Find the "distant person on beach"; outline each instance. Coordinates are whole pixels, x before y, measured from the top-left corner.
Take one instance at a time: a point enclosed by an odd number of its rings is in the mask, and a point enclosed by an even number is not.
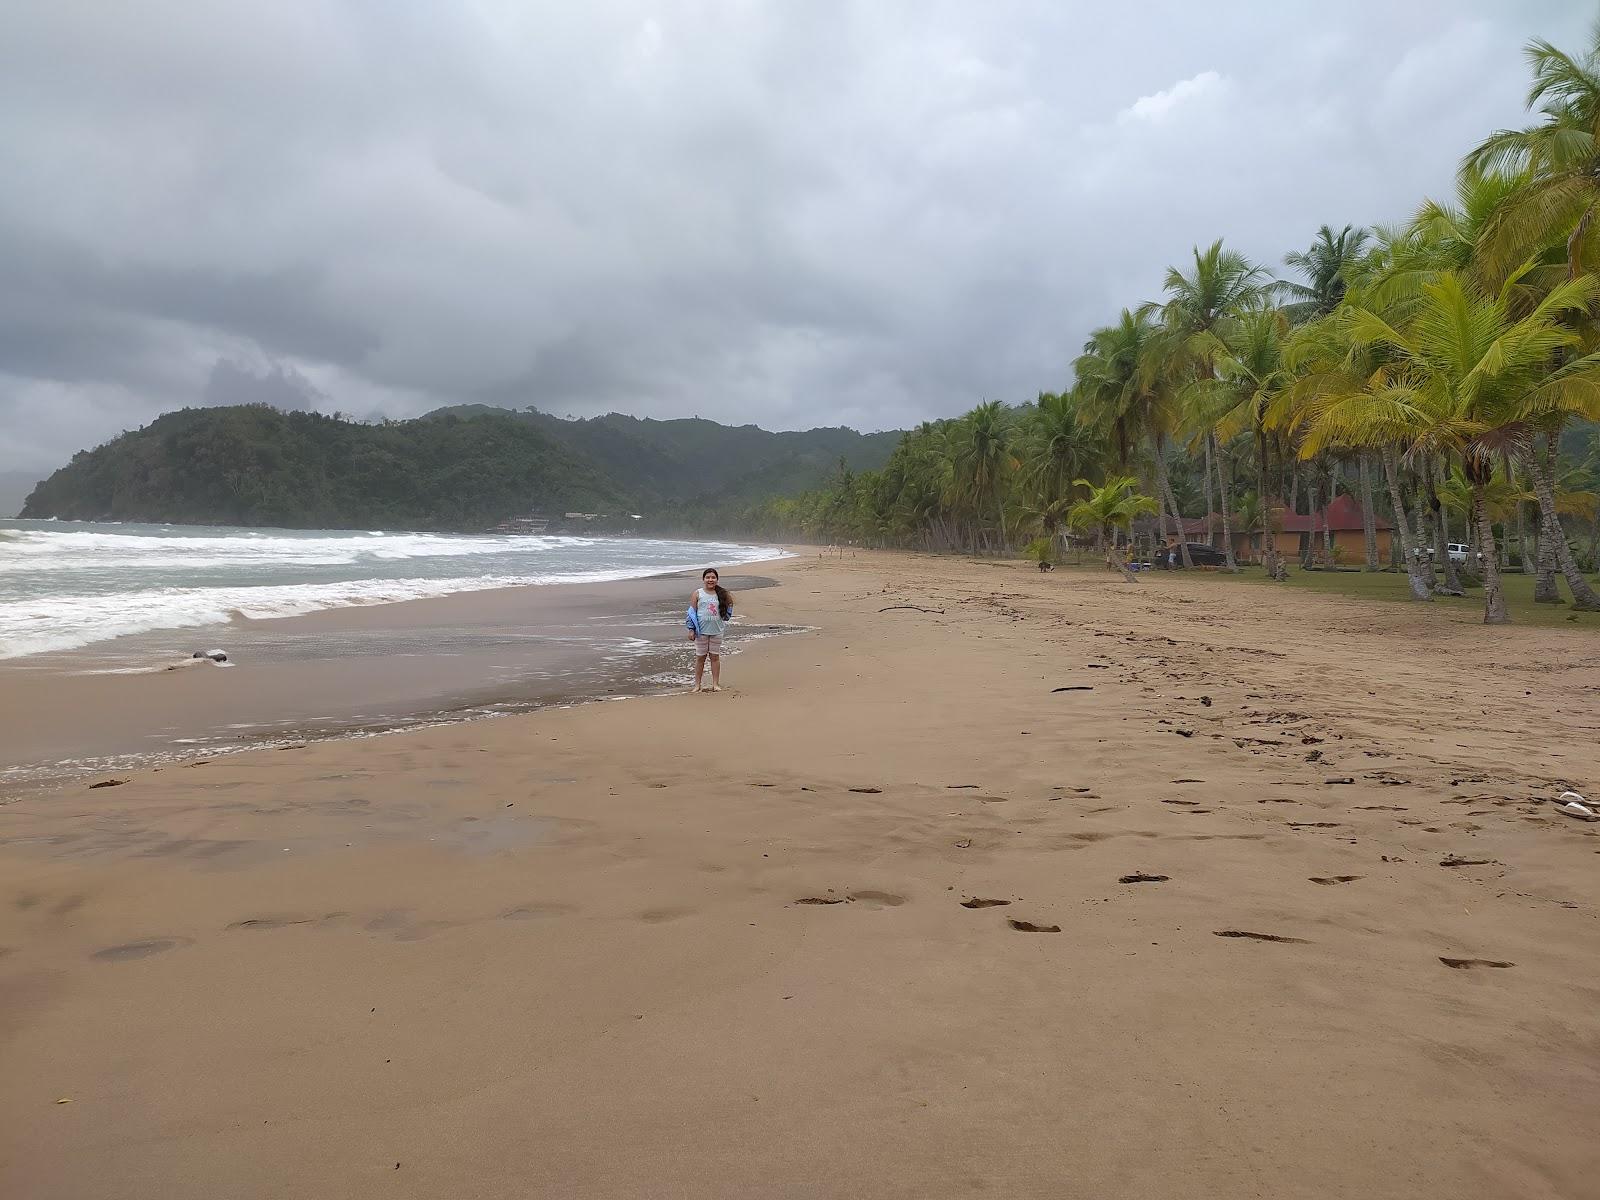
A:
[[[690,601],[695,624],[689,635],[695,644],[696,658],[693,691],[708,690],[714,692],[720,692],[720,662],[725,628],[732,615],[732,599],[730,593],[720,585],[718,572],[711,567],[702,573],[702,586],[693,593]],[[707,689],[701,687],[708,656],[711,664],[711,686]]]

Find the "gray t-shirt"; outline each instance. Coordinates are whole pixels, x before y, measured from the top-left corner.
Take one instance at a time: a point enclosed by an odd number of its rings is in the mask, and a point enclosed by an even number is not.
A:
[[[702,588],[695,591],[696,613],[700,635],[705,636],[722,636],[726,625],[721,617],[717,593]]]

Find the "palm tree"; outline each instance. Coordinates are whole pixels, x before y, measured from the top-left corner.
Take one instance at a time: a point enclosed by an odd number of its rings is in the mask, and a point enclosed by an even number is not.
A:
[[[1101,445],[1090,426],[1082,419],[1078,399],[1070,393],[1040,393],[1033,420],[1027,431],[1030,481],[1035,490],[1038,507],[1042,510],[1059,505],[1072,493],[1074,481],[1093,472],[1099,466]]]
[[[1360,257],[1371,235],[1367,229],[1347,225],[1336,235],[1328,225],[1322,225],[1308,250],[1285,254],[1284,263],[1304,275],[1308,282],[1304,284],[1288,281],[1282,282],[1281,289],[1285,295],[1296,298],[1294,302],[1284,306],[1285,314],[1296,323],[1332,313],[1343,300],[1347,286],[1346,272]]]
[[[1085,422],[1109,438],[1117,467],[1125,472],[1133,459],[1135,446],[1147,434],[1154,445],[1153,462],[1158,494],[1158,516],[1165,527],[1165,512],[1170,512],[1177,524],[1183,565],[1193,567],[1183,532],[1182,517],[1171,488],[1166,459],[1167,440],[1176,424],[1177,414],[1168,368],[1166,345],[1148,310],[1122,310],[1117,324],[1093,331],[1075,365],[1080,411]]]
[[[1478,250],[1490,272],[1503,271],[1551,246],[1563,245],[1568,279],[1576,279],[1600,258],[1600,234],[1595,217],[1600,205],[1600,30],[1599,26],[1582,54],[1570,54],[1541,39],[1530,42],[1524,49],[1534,78],[1526,100],[1529,109],[1538,106],[1544,120],[1521,130],[1497,130],[1465,158],[1462,169],[1519,176],[1521,185],[1496,211],[1484,229]],[[1600,610],[1600,598],[1577,568],[1558,518],[1554,496],[1556,448],[1565,418],[1555,415],[1544,430],[1547,451],[1540,455],[1528,440],[1519,449],[1539,503],[1541,560],[1550,551],[1573,593],[1575,609]]]
[[[1407,454],[1459,453],[1472,496],[1472,524],[1484,555],[1485,623],[1507,622],[1488,497],[1496,462],[1506,448],[1523,445],[1535,428],[1555,414],[1600,412],[1600,353],[1580,358],[1558,368],[1556,354],[1577,346],[1579,339],[1562,318],[1600,299],[1600,280],[1588,275],[1558,286],[1527,315],[1518,317],[1511,307],[1518,270],[1505,288],[1491,294],[1456,271],[1443,272],[1423,289],[1423,302],[1412,320],[1399,329],[1371,310],[1351,308],[1348,328],[1353,348],[1380,347],[1392,357],[1371,387],[1325,398],[1310,419],[1300,455],[1310,457],[1328,445],[1404,444]]]
[[[1522,186],[1496,209],[1485,228],[1479,249],[1492,276],[1503,275],[1549,246],[1564,242],[1570,277],[1580,275],[1593,259],[1594,216],[1600,204],[1600,30],[1597,26],[1591,46],[1574,56],[1541,39],[1529,42],[1524,51],[1534,78],[1525,103],[1531,109],[1538,105],[1544,120],[1520,130],[1502,129],[1489,136],[1464,159],[1461,172],[1525,177]]]
[[[978,521],[985,520],[992,514],[998,520],[1001,545],[1006,539],[1003,485],[1020,464],[1011,452],[1011,427],[1005,407],[999,400],[976,405],[961,421],[961,438],[954,457],[955,481],[959,494],[966,499]]]
[[[1186,273],[1173,266],[1168,269],[1163,285],[1168,298],[1159,307],[1167,337],[1166,357],[1168,368],[1184,380],[1183,407],[1188,410],[1194,385],[1203,393],[1217,376],[1217,364],[1227,353],[1223,333],[1245,311],[1263,308],[1278,286],[1265,272],[1237,252],[1225,250],[1220,238],[1204,251],[1194,248],[1192,269]],[[1230,508],[1225,476],[1219,475],[1226,568],[1236,569],[1232,545]],[[1205,428],[1215,460],[1220,464],[1214,426]],[[1266,490],[1265,443],[1260,446],[1262,489]],[[1275,565],[1269,562],[1269,574]]]
[[[1105,550],[1108,536],[1114,545],[1116,531],[1125,529],[1131,531],[1132,522],[1138,517],[1155,513],[1159,507],[1155,499],[1137,492],[1136,480],[1130,476],[1112,476],[1098,488],[1085,479],[1078,480],[1077,485],[1086,489],[1085,498],[1074,504],[1067,514],[1068,525],[1073,529],[1094,532],[1096,553]],[[1107,564],[1126,570],[1113,551],[1107,551]]]
[[[1282,310],[1264,306],[1238,313],[1233,320],[1219,327],[1213,361],[1217,374],[1215,379],[1197,381],[1190,391],[1191,420],[1225,443],[1246,432],[1253,436],[1258,464],[1258,498],[1272,487],[1267,471],[1269,439],[1274,439],[1280,395],[1292,380],[1283,354],[1290,326]],[[1262,550],[1269,577],[1281,579],[1285,573],[1276,546],[1271,503],[1262,513]],[[1227,510],[1225,502],[1225,536],[1231,541]]]

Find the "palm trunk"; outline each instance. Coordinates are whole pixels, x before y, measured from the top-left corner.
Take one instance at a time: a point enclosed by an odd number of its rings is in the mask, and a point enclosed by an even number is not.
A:
[[[1314,478],[1307,478],[1307,500],[1310,519],[1310,529],[1306,539],[1306,548],[1301,560],[1303,568],[1310,568],[1315,561],[1318,526],[1318,490]]]
[[[1277,505],[1268,471],[1268,455],[1266,435],[1258,424],[1255,434],[1257,448],[1259,489],[1262,530],[1263,559],[1268,578],[1278,581],[1286,580],[1287,573],[1278,554],[1274,528]]]
[[[1213,521],[1212,486],[1212,446],[1215,436],[1208,433],[1204,445],[1204,467],[1203,484],[1206,513],[1206,531],[1207,543],[1214,548],[1216,544],[1216,533]]]
[[[1537,453],[1529,452],[1525,461],[1529,467],[1540,511],[1541,525],[1541,561],[1548,554],[1553,557],[1573,594],[1573,608],[1582,611],[1600,611],[1600,598],[1577,567],[1560,524],[1555,504],[1553,471],[1546,470],[1553,465],[1555,437],[1552,433],[1550,438],[1551,454],[1545,463],[1541,464]],[[1538,593],[1536,584],[1536,599],[1543,599]]]
[[[1393,446],[1385,446],[1382,453],[1382,462],[1408,576],[1408,580],[1413,600],[1432,601],[1431,569],[1427,579],[1423,578],[1420,563],[1415,552],[1416,547],[1412,537],[1398,477],[1397,454]]]
[[[1182,565],[1187,569],[1193,569],[1192,558],[1188,549],[1187,536],[1183,526],[1183,519],[1172,488],[1166,457],[1166,439],[1164,433],[1156,437],[1157,476],[1158,484],[1174,517]]]
[[[1231,498],[1229,492],[1227,475],[1224,458],[1218,445],[1215,461],[1218,483],[1225,561],[1225,570],[1232,572],[1237,570],[1232,537]]]
[[[1334,560],[1334,538],[1331,528],[1329,510],[1336,497],[1339,478],[1338,462],[1334,462],[1330,467],[1327,477],[1328,484],[1323,515],[1322,527],[1324,548],[1324,564],[1332,567]]]
[[[1359,456],[1360,482],[1360,498],[1362,513],[1366,567],[1367,571],[1380,571],[1378,559],[1375,515],[1373,503],[1368,452],[1362,451]]]
[[[1482,483],[1474,482],[1472,490],[1473,512],[1480,545],[1483,551],[1483,581],[1485,592],[1485,607],[1484,624],[1501,624],[1509,622],[1502,585],[1493,532]]]
[[[1563,602],[1556,579],[1555,542],[1545,531],[1542,510],[1540,516],[1540,528],[1536,550],[1536,576],[1534,588],[1534,598],[1535,602],[1558,604]]]
[[[1516,503],[1518,547],[1521,562],[1520,569],[1523,574],[1531,574],[1534,569],[1532,561],[1528,551],[1528,543],[1526,513],[1526,503],[1519,499]]]
[[[1435,593],[1461,597],[1464,593],[1454,562],[1449,555],[1449,534],[1448,517],[1441,503],[1436,486],[1436,463],[1430,458],[1424,457],[1419,465],[1427,506],[1431,515],[1436,557],[1442,557],[1441,565],[1442,581],[1435,586]]]
[[[1556,518],[1556,539],[1548,535],[1550,527],[1546,521],[1546,507],[1540,499],[1540,525],[1538,541],[1537,574],[1534,592],[1534,601],[1544,603],[1561,603],[1560,590],[1555,578],[1556,566],[1556,540],[1565,540]],[[1534,479],[1536,496],[1542,496],[1538,485],[1542,474],[1537,451],[1531,451],[1527,461]],[[1553,464],[1557,437],[1553,434],[1547,438],[1546,451],[1551,461],[1551,479],[1553,480]],[[1553,498],[1553,481],[1550,493]]]

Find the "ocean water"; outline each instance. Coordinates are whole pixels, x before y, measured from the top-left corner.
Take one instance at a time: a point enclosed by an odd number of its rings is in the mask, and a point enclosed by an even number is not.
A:
[[[565,536],[456,535],[382,531],[316,531],[43,521],[0,521],[0,659],[72,649],[131,634],[215,625],[238,615],[258,619],[296,615],[320,609],[376,604],[506,586],[604,581],[764,561],[784,556],[778,549],[723,542]]]

